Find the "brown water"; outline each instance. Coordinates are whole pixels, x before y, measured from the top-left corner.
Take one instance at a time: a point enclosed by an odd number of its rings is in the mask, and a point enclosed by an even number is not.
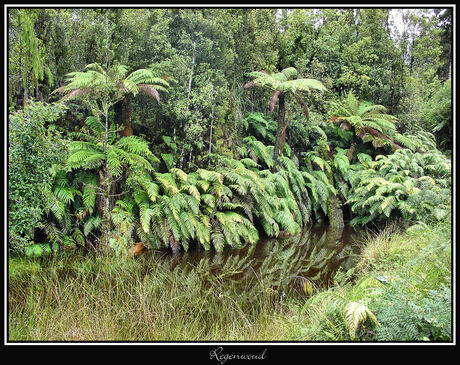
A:
[[[262,281],[264,286],[277,289],[289,287],[305,288],[305,283],[310,281],[313,285],[322,286],[328,286],[331,282],[333,276],[341,266],[346,271],[355,264],[359,249],[357,241],[361,235],[348,226],[342,229],[334,229],[323,226],[315,226],[295,236],[283,239],[264,239],[253,245],[249,245],[241,249],[225,248],[224,252],[192,250],[175,255],[155,252],[145,254],[141,259],[148,266],[152,265],[152,260],[159,260],[170,264],[171,270],[195,271],[203,278],[207,277],[224,281],[234,282],[238,286],[250,287],[255,280]]]

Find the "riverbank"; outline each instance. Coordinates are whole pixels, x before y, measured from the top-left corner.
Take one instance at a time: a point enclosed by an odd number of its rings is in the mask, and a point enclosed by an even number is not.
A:
[[[9,341],[339,341],[364,340],[399,341],[450,340],[451,322],[451,242],[450,223],[434,227],[402,232],[393,226],[375,236],[368,236],[363,243],[362,251],[358,265],[347,271],[339,271],[334,278],[334,285],[328,290],[305,284],[304,290],[283,291],[269,286],[262,279],[250,284],[230,285],[222,278],[204,270],[190,270],[177,265],[172,271],[170,263],[165,262],[145,268],[141,260],[126,258],[63,257],[54,259],[52,264],[42,265],[37,261],[14,258],[9,259]],[[368,320],[360,321],[365,313]]]
[[[289,322],[292,327],[291,335],[286,339],[300,341],[389,341],[393,342],[410,341],[452,341],[452,311],[451,296],[452,288],[451,223],[444,223],[433,227],[415,226],[404,232],[395,226],[390,226],[376,235],[369,235],[364,242],[359,264],[347,272],[336,273],[334,287],[318,292],[303,305],[299,315]]]

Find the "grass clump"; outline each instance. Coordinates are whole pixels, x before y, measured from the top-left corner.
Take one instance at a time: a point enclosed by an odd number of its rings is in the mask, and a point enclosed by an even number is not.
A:
[[[346,273],[340,272],[336,276],[335,286],[327,290],[323,290],[308,300],[303,307],[303,311],[308,319],[301,326],[301,338],[319,341],[349,341],[353,340],[366,341],[450,341],[452,337],[451,288],[451,253],[450,224],[444,223],[435,226],[403,231],[394,226],[390,226],[378,234],[369,235],[363,247],[360,261],[355,268]],[[362,321],[355,320],[360,317]]]
[[[30,275],[17,275],[17,261],[10,261],[9,292],[9,340],[14,341],[171,341],[244,340],[273,339],[279,334],[278,329],[272,329],[270,325],[277,294],[264,289],[240,292],[211,276],[203,277],[199,272],[178,266],[172,270],[168,262],[155,261],[148,267],[141,260],[111,257],[103,259],[96,257],[56,258],[42,264],[39,270]]]

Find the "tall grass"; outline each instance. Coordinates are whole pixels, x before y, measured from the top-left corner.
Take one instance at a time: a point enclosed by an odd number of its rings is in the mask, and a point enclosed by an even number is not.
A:
[[[258,290],[238,290],[234,287],[226,285],[217,278],[201,276],[199,272],[178,267],[171,271],[169,264],[158,261],[146,270],[142,261],[130,258],[113,258],[105,259],[90,257],[68,259],[58,258],[35,270],[18,270],[17,266],[22,265],[21,260],[11,258],[9,281],[9,341],[209,341],[277,339],[280,335],[279,329],[272,329],[271,323],[278,300],[276,292],[269,290],[260,283]]]
[[[398,341],[449,340],[451,335],[451,252],[450,223],[422,230],[402,231],[394,225],[377,234],[369,235],[363,245],[359,263],[353,268],[335,275],[334,285],[330,289],[313,288],[313,293],[283,291],[256,273],[253,280],[227,280],[235,271],[230,264],[228,273],[221,272],[217,276],[202,266],[176,265],[167,260],[158,260],[147,257],[127,258],[89,256],[55,257],[41,262],[16,258],[9,259],[9,341],[308,341],[350,341],[350,329],[345,310],[345,303],[356,302],[375,314],[380,325],[367,322],[359,323],[354,340]]]

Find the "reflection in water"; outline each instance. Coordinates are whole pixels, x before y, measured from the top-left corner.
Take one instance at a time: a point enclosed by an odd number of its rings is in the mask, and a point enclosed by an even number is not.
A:
[[[354,264],[353,260],[356,256],[357,250],[356,239],[359,235],[350,227],[332,229],[321,226],[316,226],[295,236],[285,239],[264,239],[253,245],[249,245],[241,249],[226,248],[223,252],[219,253],[212,250],[208,251],[192,251],[173,256],[163,255],[161,260],[169,260],[172,270],[183,270],[187,272],[193,271],[204,279],[210,277],[233,282],[238,286],[251,287],[255,280],[263,282],[264,286],[280,290],[284,290],[287,286],[292,287],[298,286],[306,288],[306,283],[314,283],[315,285],[326,286],[330,284],[332,275],[341,267],[348,269]],[[152,256],[143,258],[148,261],[153,260]]]

